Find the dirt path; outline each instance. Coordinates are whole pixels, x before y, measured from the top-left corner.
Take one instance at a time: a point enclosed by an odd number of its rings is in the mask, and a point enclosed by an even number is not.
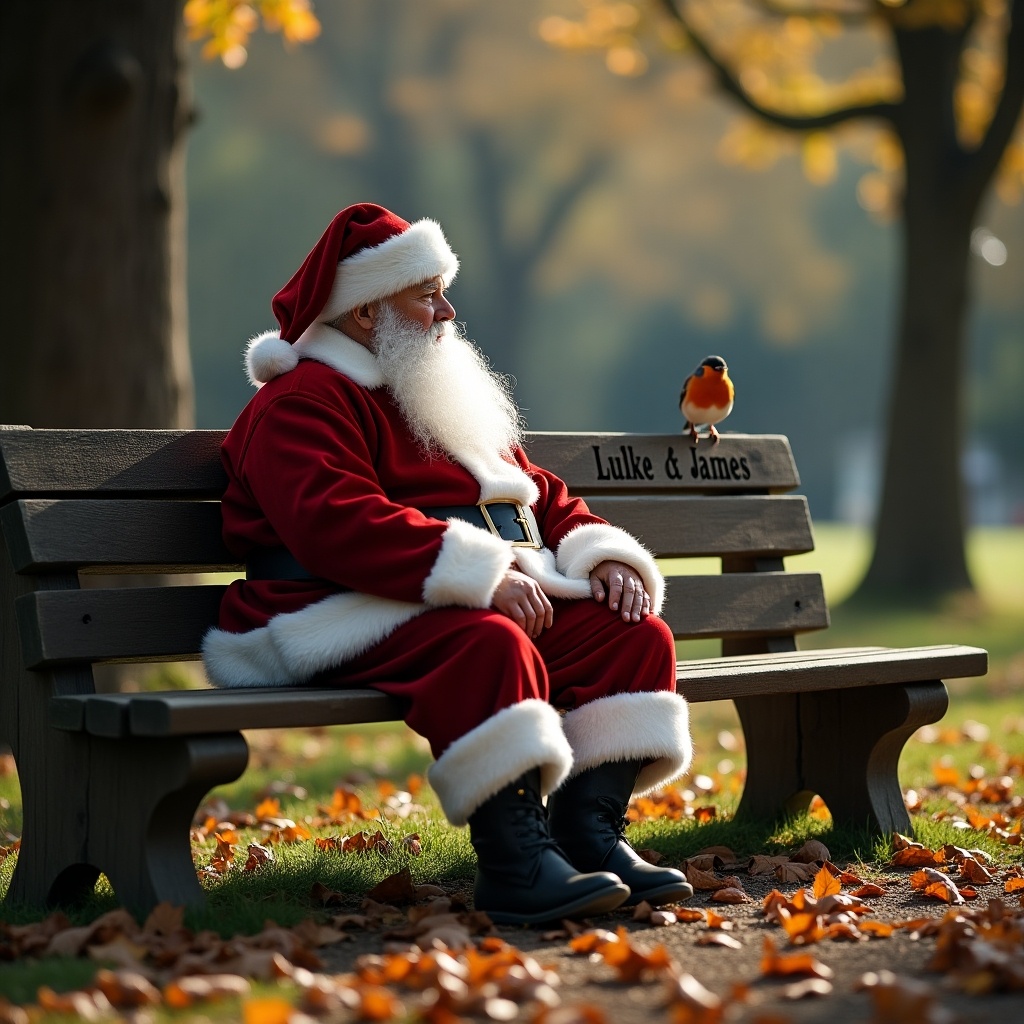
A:
[[[890,937],[845,941],[825,941],[801,947],[789,946],[783,929],[767,921],[760,910],[762,898],[775,887],[774,879],[743,879],[752,902],[731,906],[711,901],[710,894],[697,894],[685,907],[710,908],[733,923],[727,933],[739,943],[739,948],[703,945],[698,941],[710,931],[705,921],[655,926],[631,920],[631,912],[619,911],[587,924],[613,931],[624,924],[630,945],[648,954],[661,944],[677,966],[726,1001],[737,985],[746,986],[746,1000],[730,1007],[723,1019],[741,1024],[826,1021],[838,1023],[880,1021],[890,1024],[942,1024],[949,1021],[1013,1023],[1024,1020],[1024,947],[1011,953],[1019,969],[1020,990],[1007,994],[969,995],[950,986],[948,976],[928,970],[937,950],[935,937],[914,938],[902,929]],[[616,972],[597,957],[572,953],[567,938],[532,928],[498,928],[502,939],[557,973],[562,982],[557,988],[563,1006],[599,1006],[609,1024],[642,1024],[673,1019],[667,1005],[665,971],[652,971],[636,984],[619,982]],[[760,970],[765,938],[773,940],[780,954],[808,953],[832,971],[830,994],[791,998],[786,992],[799,978],[763,978]],[[923,918],[940,919],[950,909],[936,900],[921,898],[908,887],[905,876],[895,876],[885,895],[867,901],[874,910],[871,920],[894,922]],[[919,1008],[903,1007],[887,1017],[878,1016],[871,995],[857,987],[864,973],[887,971],[928,986]],[[353,941],[320,950],[328,972],[351,972],[359,955],[386,951],[384,933],[356,932]],[[990,895],[984,893],[972,905],[984,910]],[[530,1020],[533,1012],[524,1007],[517,1019]],[[779,886],[790,897],[799,886]],[[566,1024],[576,1024],[584,1018],[567,1017]]]

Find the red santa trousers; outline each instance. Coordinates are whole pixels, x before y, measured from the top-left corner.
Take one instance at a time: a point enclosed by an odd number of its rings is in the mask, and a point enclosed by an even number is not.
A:
[[[684,771],[690,756],[686,703],[675,692],[675,654],[671,630],[655,616],[627,624],[603,602],[554,599],[553,625],[532,641],[518,625],[497,611],[448,607],[427,611],[401,626],[371,650],[330,673],[334,685],[370,687],[407,701],[405,722],[428,740],[436,760],[429,776],[452,823],[461,824],[480,803],[529,768],[541,766],[543,791],[549,791],[568,775],[608,760],[638,759],[650,762],[637,786],[642,792]]]

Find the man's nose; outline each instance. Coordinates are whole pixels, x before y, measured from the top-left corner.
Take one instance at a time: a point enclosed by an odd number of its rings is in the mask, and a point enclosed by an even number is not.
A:
[[[442,321],[453,320],[455,316],[455,312],[454,308],[446,298],[442,296],[435,304],[434,317],[434,321]]]

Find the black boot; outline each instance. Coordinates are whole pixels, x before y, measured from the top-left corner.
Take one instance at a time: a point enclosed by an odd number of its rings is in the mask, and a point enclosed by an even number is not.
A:
[[[632,791],[643,763],[639,761],[606,763],[584,771],[570,779],[549,797],[548,804],[552,836],[574,866],[582,871],[611,871],[630,887],[631,895],[624,905],[631,906],[643,901],[653,904],[683,901],[693,895],[693,889],[679,870],[651,865],[637,855],[625,839],[625,814]]]
[[[629,896],[629,889],[612,873],[582,874],[569,864],[548,832],[547,817],[540,795],[540,771],[534,769],[503,789],[479,807],[469,818],[471,840],[478,858],[474,897],[476,909],[485,911],[496,924],[535,924],[570,917],[581,917],[604,913],[622,904]]]

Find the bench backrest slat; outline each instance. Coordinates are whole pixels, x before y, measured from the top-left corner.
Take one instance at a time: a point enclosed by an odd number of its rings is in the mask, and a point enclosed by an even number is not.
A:
[[[574,493],[586,495],[608,493],[782,493],[798,487],[800,480],[788,440],[785,436],[728,434],[717,444],[702,441],[695,449],[687,436],[671,435],[582,434],[538,432],[527,435],[525,445],[532,462],[558,474]]]
[[[220,460],[219,447],[226,433],[222,430],[10,430],[0,431],[0,503],[19,495],[48,496],[92,492],[111,495],[192,495],[219,498],[227,482]]]
[[[222,543],[220,502],[122,499],[21,499],[0,508],[0,520],[16,572],[36,572],[68,567],[125,567],[132,572],[215,571],[238,569],[238,561]]]
[[[0,509],[0,520],[16,572],[41,572],[70,567],[128,567],[128,571],[236,571],[238,562],[221,542],[220,503],[202,500],[110,499],[18,499]],[[711,496],[698,498],[637,495],[633,497],[598,497],[590,500],[592,510],[634,534],[658,557],[693,557],[743,554],[753,557],[792,555],[814,549],[806,500],[802,497]]]
[[[85,661],[163,661],[196,657],[204,633],[215,623],[223,585],[35,592],[19,598],[16,606],[26,666],[35,669]],[[763,573],[677,577],[671,581],[671,596],[663,615],[678,639],[784,635],[826,627],[828,618],[820,577],[815,574]]]
[[[667,558],[745,555],[752,557],[780,557],[813,551],[814,544],[807,501],[803,496],[743,496],[671,497],[666,496],[600,497],[588,498],[588,505],[593,512],[633,534],[660,558]]]
[[[75,494],[143,496],[180,495],[218,497],[227,482],[218,456],[224,430],[10,430],[0,431],[0,503],[19,496],[48,497]],[[781,436],[729,434],[717,445],[704,442],[695,450],[683,435],[642,435],[533,432],[526,434],[526,446],[532,460],[561,476],[575,493],[759,493],[781,493],[799,486],[799,478],[787,438]]]

